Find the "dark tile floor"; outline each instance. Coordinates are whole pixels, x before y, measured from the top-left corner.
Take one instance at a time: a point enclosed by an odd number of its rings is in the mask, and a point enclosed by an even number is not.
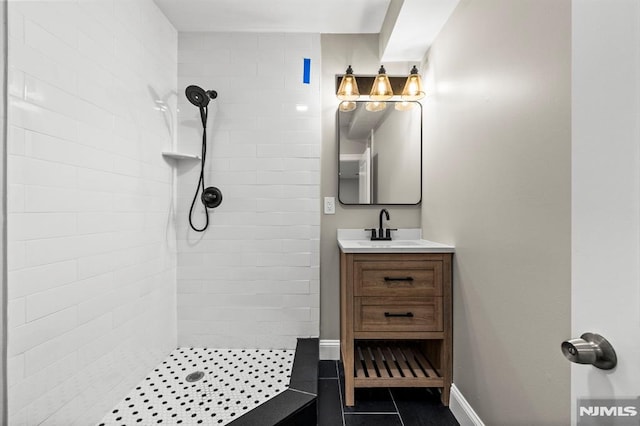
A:
[[[319,370],[318,395],[318,426],[442,426],[460,426],[449,409],[441,404],[437,390],[422,388],[387,388],[355,389],[355,405],[351,407],[344,407],[344,376],[341,363],[336,361],[320,361]]]

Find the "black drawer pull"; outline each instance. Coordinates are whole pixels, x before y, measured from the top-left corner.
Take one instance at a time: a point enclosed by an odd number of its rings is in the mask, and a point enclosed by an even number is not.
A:
[[[384,277],[385,282],[398,281],[403,281],[410,282],[414,281],[413,277]]]
[[[412,312],[402,313],[393,313],[385,312],[384,315],[386,317],[407,317],[411,318],[414,316]]]

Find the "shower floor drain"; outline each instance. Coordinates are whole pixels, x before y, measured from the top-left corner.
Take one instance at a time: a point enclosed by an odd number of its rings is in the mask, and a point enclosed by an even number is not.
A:
[[[190,374],[186,376],[185,380],[188,382],[196,382],[200,380],[204,377],[204,372],[200,371],[195,371],[197,372],[190,373]]]
[[[295,352],[294,350],[281,350],[177,348],[101,420],[100,426],[151,426],[155,425],[190,426],[220,426],[225,425],[287,389]]]

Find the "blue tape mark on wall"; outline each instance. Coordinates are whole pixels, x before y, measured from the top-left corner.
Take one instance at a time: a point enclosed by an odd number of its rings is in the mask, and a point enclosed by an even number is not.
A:
[[[303,83],[306,84],[310,84],[310,75],[311,59],[309,58],[304,58],[303,73]]]

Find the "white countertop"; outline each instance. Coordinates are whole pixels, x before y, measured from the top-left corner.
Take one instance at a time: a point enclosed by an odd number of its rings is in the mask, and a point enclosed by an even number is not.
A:
[[[363,229],[338,229],[337,233],[338,243],[341,250],[346,253],[452,253],[456,250],[454,246],[444,244],[427,240],[421,239],[421,229],[400,229],[397,231],[392,231],[392,241],[370,241],[370,232]]]

